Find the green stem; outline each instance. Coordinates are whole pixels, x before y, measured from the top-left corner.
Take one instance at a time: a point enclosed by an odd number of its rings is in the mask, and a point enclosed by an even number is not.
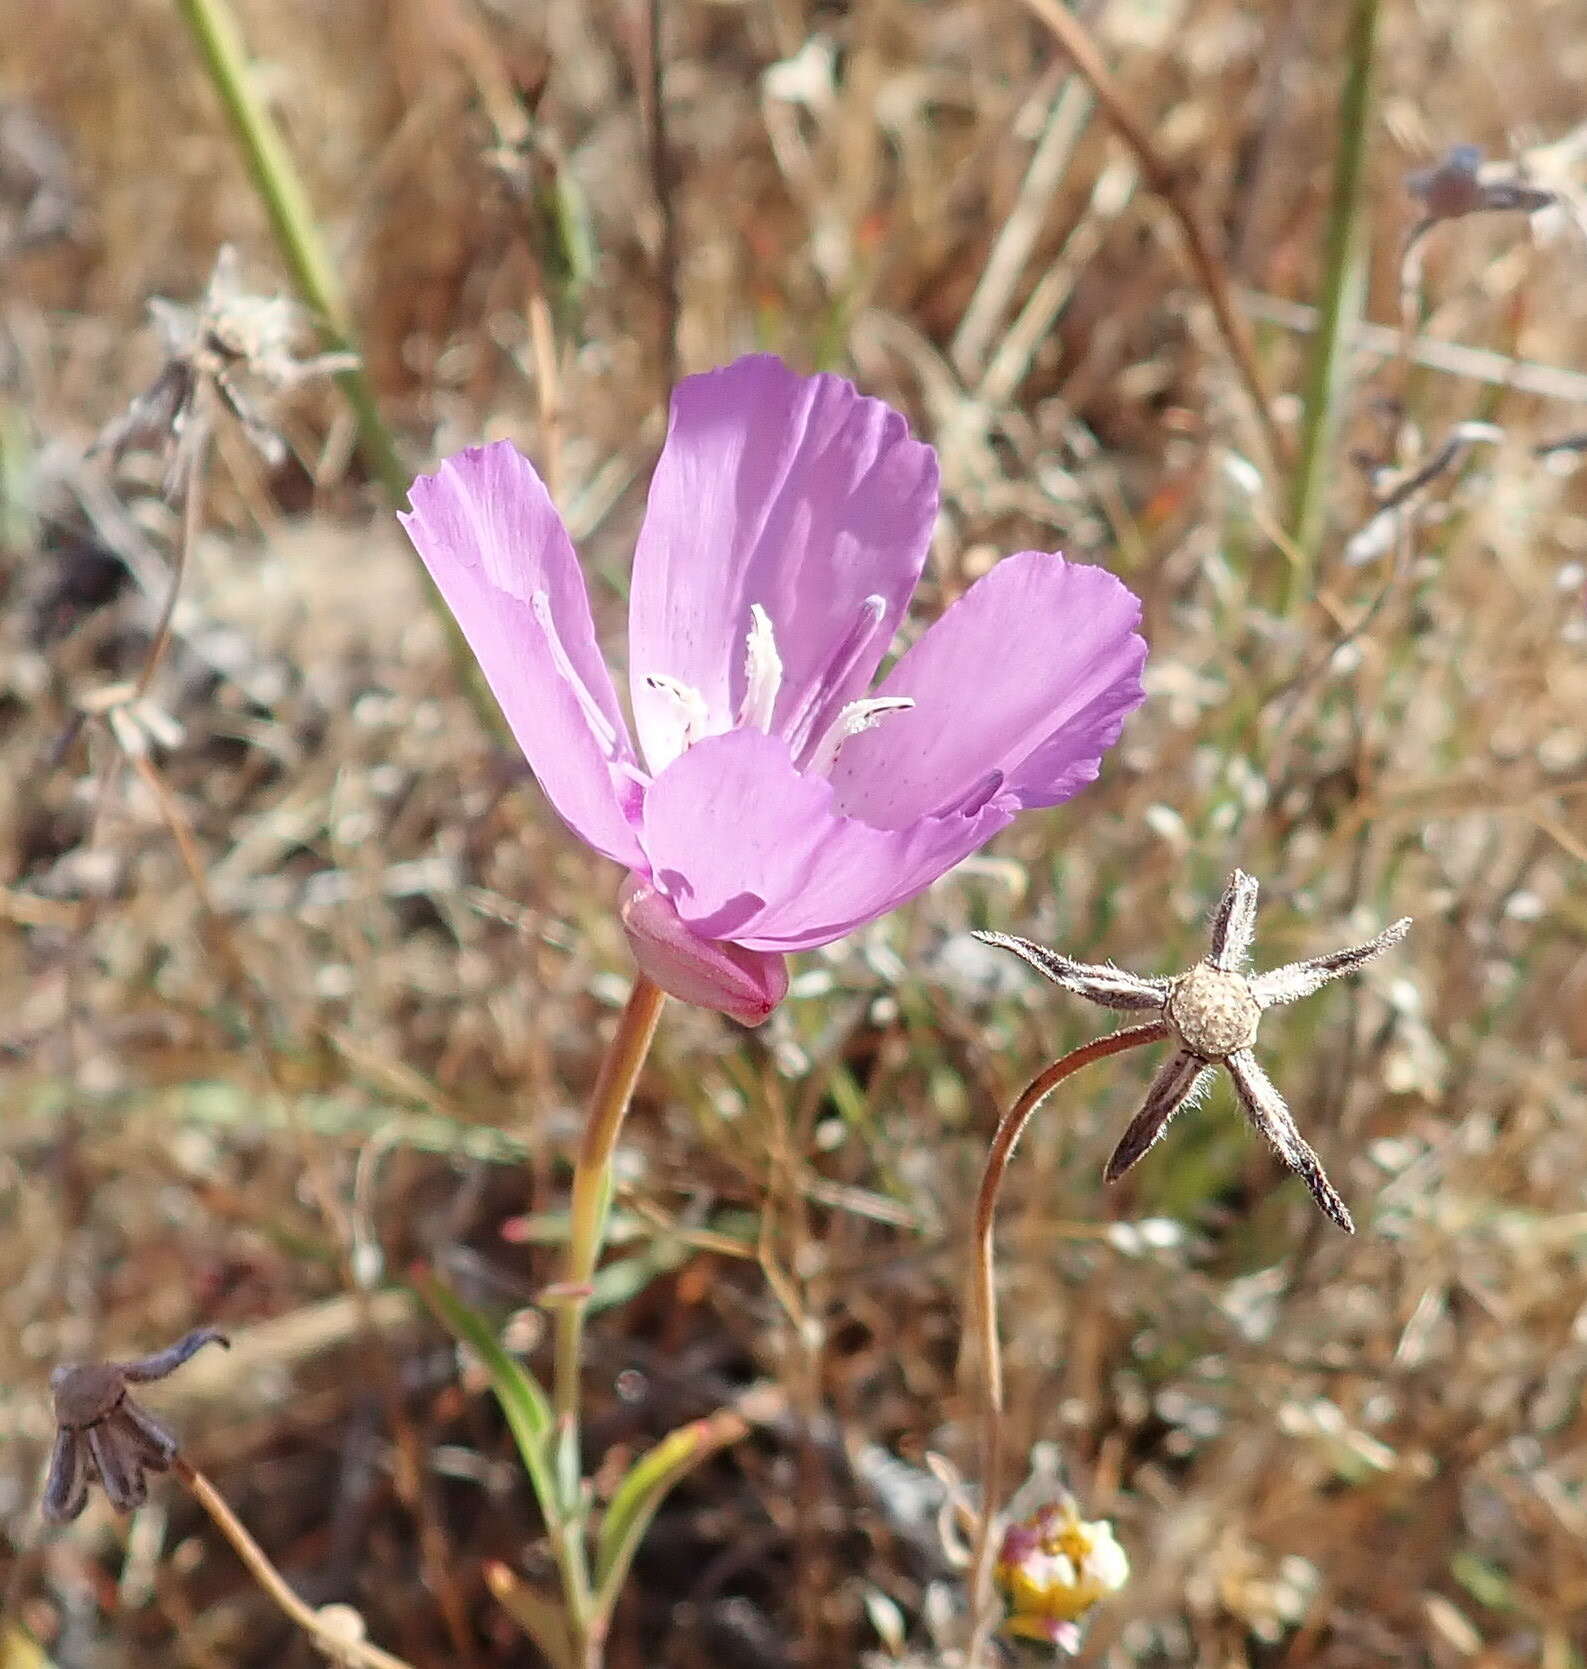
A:
[[[584,1518],[578,1504],[581,1487],[580,1404],[583,1336],[592,1283],[603,1242],[612,1190],[612,1164],[622,1124],[652,1042],[666,994],[643,974],[638,974],[599,1072],[575,1165],[564,1278],[557,1294],[553,1399],[555,1420],[553,1464],[559,1481],[559,1555],[578,1669],[599,1669],[609,1617],[593,1603],[582,1536]]]
[[[284,260],[304,303],[315,315],[327,347],[356,356],[356,363],[335,376],[353,414],[365,463],[395,509],[405,506],[412,473],[404,465],[393,433],[384,420],[358,349],[347,300],[319,233],[307,193],[280,132],[256,90],[240,28],[226,0],[175,0],[176,7],[201,55],[210,80],[227,114]],[[445,630],[448,647],[460,683],[489,734],[504,735],[501,718],[455,621],[426,573],[426,596]]]
[[[558,1422],[576,1445],[579,1414],[582,1338],[591,1285],[603,1243],[611,1194],[612,1163],[622,1123],[656,1030],[666,993],[643,974],[637,976],[600,1071],[576,1161],[572,1190],[567,1258],[557,1318],[553,1406]]]
[[[346,298],[320,238],[306,190],[276,125],[255,90],[240,29],[225,0],[176,0],[177,8],[201,54],[211,82],[229,118],[281,252],[304,301],[317,316],[330,348],[356,354]],[[405,502],[409,480],[392,435],[382,417],[362,364],[338,373],[337,378],[354,413],[366,462],[395,503]]]
[[[1337,126],[1339,137],[1328,223],[1324,281],[1306,386],[1299,459],[1290,503],[1289,532],[1300,561],[1290,569],[1283,602],[1286,614],[1309,590],[1323,521],[1324,498],[1336,429],[1343,357],[1351,326],[1360,314],[1364,274],[1358,248],[1366,158],[1370,129],[1378,0],[1353,0],[1348,28],[1346,77],[1341,91]]]

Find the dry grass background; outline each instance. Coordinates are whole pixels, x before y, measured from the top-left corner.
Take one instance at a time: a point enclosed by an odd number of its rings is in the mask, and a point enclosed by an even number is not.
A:
[[[1219,1094],[1112,1192],[1098,1170],[1149,1069],[1133,1057],[1075,1085],[1042,1117],[1016,1162],[1002,1226],[1012,1454],[1060,1452],[1088,1511],[1115,1517],[1136,1575],[1092,1629],[1087,1661],[1170,1666],[1577,1665],[1587,1662],[1587,755],[1582,452],[1533,449],[1587,428],[1587,248],[1573,228],[1493,215],[1440,225],[1424,244],[1423,337],[1485,351],[1451,371],[1350,353],[1314,576],[1284,608],[1283,474],[1241,485],[1260,443],[1167,218],[1038,25],[1012,0],[669,0],[666,67],[687,370],[757,345],[850,371],[942,449],[946,509],[917,623],[1001,553],[1034,544],[1113,565],[1146,599],[1151,695],[1091,792],[1020,826],[914,906],[801,965],[795,1000],[754,1036],[698,1012],[671,1011],[625,1140],[621,1226],[594,1331],[595,1446],[607,1462],[758,1381],[774,1389],[762,1428],[678,1492],[643,1549],[610,1656],[614,1669],[927,1663],[958,1580],[937,1546],[928,1450],[968,1465],[972,1405],[955,1376],[967,1203],[996,1108],[1097,1018],[964,937],[992,925],[1150,972],[1185,966],[1225,872],[1238,861],[1264,881],[1263,962],[1314,952],[1413,913],[1413,938],[1363,980],[1274,1019],[1263,1054],[1363,1225],[1353,1241],[1329,1230]],[[580,1106],[627,974],[610,872],[569,838],[460,694],[405,543],[357,466],[335,391],[308,388],[277,406],[298,460],[273,476],[226,430],[156,700],[180,728],[154,757],[196,840],[239,983],[146,786],[129,775],[93,817],[110,733],[70,715],[145,656],[176,534],[147,457],[108,473],[84,449],[159,366],[147,298],[194,299],[225,239],[264,291],[283,286],[262,215],[172,7],[159,0],[36,0],[0,37],[0,93],[65,147],[72,209],[64,236],[0,265],[0,1571],[16,1613],[62,1667],[308,1663],[184,1497],[44,1539],[33,1511],[51,1363],[89,1350],[140,1351],[207,1322],[239,1340],[153,1397],[310,1600],[346,1599],[417,1665],[536,1661],[482,1584],[483,1561],[543,1569],[533,1509],[493,1403],[399,1284],[414,1259],[432,1261],[532,1347]],[[241,8],[250,44],[350,289],[371,375],[415,467],[485,434],[548,457],[619,647],[625,565],[660,427],[659,223],[644,146],[641,14],[616,0],[518,7],[481,0],[283,0]],[[1082,9],[1130,99],[1224,249],[1290,433],[1309,339],[1282,307],[1318,297],[1346,8],[1277,0],[1111,0]],[[1396,328],[1408,172],[1463,140],[1575,190],[1587,40],[1578,0],[1388,0],[1368,150],[1366,316]],[[511,78],[543,88],[537,120],[587,201],[599,266],[561,336],[561,423],[551,434],[525,313],[535,268],[522,210],[491,166],[485,106]],[[1347,567],[1342,545],[1373,509],[1372,462],[1415,462],[1471,418],[1501,428],[1432,486],[1397,555]]]

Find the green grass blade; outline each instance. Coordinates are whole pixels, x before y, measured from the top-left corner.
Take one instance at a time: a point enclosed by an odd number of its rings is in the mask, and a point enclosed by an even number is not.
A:
[[[491,1325],[479,1314],[439,1283],[426,1278],[418,1284],[422,1296],[444,1326],[476,1355],[484,1365],[515,1440],[537,1498],[549,1523],[554,1525],[567,1515],[550,1456],[554,1423],[549,1400],[533,1375],[504,1349]]]
[[[1321,533],[1330,459],[1338,424],[1343,362],[1352,326],[1359,321],[1363,297],[1364,275],[1359,246],[1365,167],[1371,123],[1378,0],[1353,0],[1347,32],[1345,80],[1341,91],[1337,126],[1338,142],[1328,223],[1325,267],[1317,330],[1307,377],[1298,461],[1289,508],[1289,532],[1306,569],[1291,568],[1286,589],[1286,612],[1301,601],[1310,588]]]
[[[405,507],[412,473],[404,463],[363,364],[344,291],[323,243],[305,186],[280,131],[258,93],[239,24],[225,0],[176,0],[176,4],[230,123],[281,253],[304,303],[312,311],[328,348],[353,354],[359,362],[335,375],[357,425],[360,451],[394,509]],[[426,571],[423,576],[427,602],[440,621],[459,682],[489,735],[505,738],[505,726],[460,631]]]
[[[565,1613],[554,1599],[532,1588],[501,1563],[492,1560],[485,1567],[485,1582],[497,1600],[547,1659],[554,1669],[580,1669]]]
[[[612,1496],[599,1531],[595,1571],[596,1615],[609,1615],[643,1536],[667,1494],[688,1473],[720,1449],[744,1436],[749,1423],[733,1410],[723,1410],[674,1431],[660,1441],[633,1465]]]

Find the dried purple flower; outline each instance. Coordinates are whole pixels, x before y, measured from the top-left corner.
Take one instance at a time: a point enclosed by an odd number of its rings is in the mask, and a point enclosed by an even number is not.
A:
[[[1514,176],[1496,176],[1483,170],[1481,148],[1472,144],[1455,145],[1432,166],[1409,175],[1405,181],[1407,192],[1424,206],[1425,218],[1422,229],[1435,222],[1481,212],[1519,211],[1533,213],[1554,204],[1557,194]]]
[[[97,1476],[113,1508],[130,1512],[147,1498],[147,1473],[168,1471],[178,1447],[176,1438],[129,1396],[127,1387],[167,1377],[209,1342],[229,1349],[229,1340],[212,1327],[193,1331],[161,1352],[135,1361],[62,1364],[50,1375],[57,1429],[42,1500],[45,1517],[62,1522],[76,1518],[86,1504],[90,1479]]]
[[[1316,1154],[1298,1132],[1288,1107],[1252,1053],[1259,1023],[1266,1008],[1293,1002],[1353,971],[1403,938],[1412,923],[1404,917],[1364,944],[1253,975],[1241,971],[1254,935],[1258,887],[1253,877],[1235,871],[1212,918],[1208,958],[1175,978],[1146,978],[1113,967],[1081,964],[1030,941],[997,933],[976,933],[981,940],[1013,951],[1056,984],[1115,1011],[1154,1011],[1161,1017],[1138,1028],[1140,1043],[1173,1036],[1180,1046],[1160,1071],[1105,1169],[1108,1181],[1116,1180],[1148,1151],[1180,1108],[1193,1100],[1213,1066],[1225,1066],[1249,1121],[1308,1187],[1318,1206],[1345,1232],[1355,1231],[1351,1215],[1328,1180]]]

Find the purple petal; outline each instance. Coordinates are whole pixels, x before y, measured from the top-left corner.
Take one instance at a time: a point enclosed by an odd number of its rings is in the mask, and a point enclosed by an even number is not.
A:
[[[620,916],[640,970],[671,995],[691,1004],[724,1013],[750,1027],[765,1021],[786,995],[789,979],[786,961],[780,953],[749,950],[734,944],[698,937],[683,923],[670,901],[648,884],[631,877],[624,890]]]
[[[878,695],[912,697],[917,705],[845,743],[832,774],[842,810],[887,828],[900,828],[954,800],[989,770],[1002,771],[1008,790],[1026,807],[1059,804],[1096,777],[1101,757],[1143,695],[1139,679],[1147,648],[1136,632],[1140,603],[1114,576],[1098,568],[1072,564],[1058,556],[1026,551],[1003,560],[971,587],[900,660],[879,687]]]
[[[70,1521],[80,1514],[87,1502],[87,1477],[86,1458],[81,1432],[61,1427],[55,1435],[42,1500],[44,1517],[58,1522]]]
[[[399,518],[461,628],[520,746],[552,804],[575,831],[600,852],[631,868],[643,862],[629,815],[638,799],[633,751],[605,664],[597,646],[584,583],[566,530],[535,470],[509,443],[467,449],[413,484],[410,513]]]
[[[725,731],[736,717],[745,691],[745,652],[752,603],[767,610],[784,666],[772,727],[799,753],[843,702],[866,689],[908,603],[924,561],[937,509],[937,466],[932,448],[911,439],[903,416],[834,375],[801,377],[771,356],[752,356],[680,384],[673,399],[668,438],[655,473],[635,557],[631,598],[630,677],[638,737],[652,769],[659,772],[680,753],[684,740],[677,703],[645,682],[659,674],[699,692],[710,715],[706,733]]]
[[[916,894],[1011,821],[1018,807],[1008,795],[984,796],[972,807],[897,830],[883,830],[837,813],[831,783],[795,771],[784,741],[753,731],[740,731],[701,740],[658,776],[645,799],[643,839],[654,880],[695,934],[761,950],[793,951],[828,943]]]

